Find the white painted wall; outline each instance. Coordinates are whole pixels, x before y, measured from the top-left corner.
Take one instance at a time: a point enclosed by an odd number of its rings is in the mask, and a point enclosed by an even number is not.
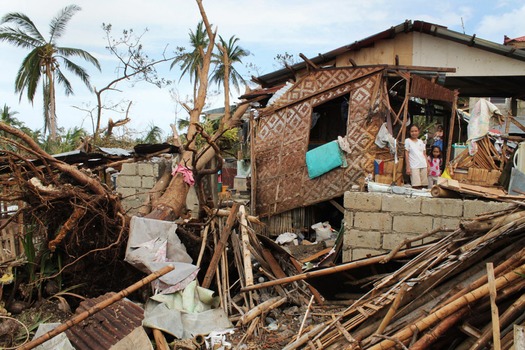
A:
[[[447,75],[471,76],[516,75],[525,75],[525,62],[520,61],[473,47],[468,46],[428,35],[419,33],[411,33],[413,36],[413,65],[420,66],[456,68],[456,73],[447,73]]]

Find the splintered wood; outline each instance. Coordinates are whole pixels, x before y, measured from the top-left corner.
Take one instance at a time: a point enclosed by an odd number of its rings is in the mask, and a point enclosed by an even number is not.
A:
[[[421,349],[434,348],[459,348],[482,349],[490,344],[496,348],[509,349],[514,324],[525,324],[523,318],[525,278],[525,240],[523,219],[525,212],[518,206],[506,210],[484,215],[473,221],[462,223],[456,230],[432,245],[394,272],[378,280],[370,290],[332,320],[306,329],[286,346],[286,350],[303,348],[316,349],[368,349],[379,350],[399,348]],[[470,329],[482,330],[476,338],[475,332],[460,331]],[[489,263],[489,274],[485,267]]]

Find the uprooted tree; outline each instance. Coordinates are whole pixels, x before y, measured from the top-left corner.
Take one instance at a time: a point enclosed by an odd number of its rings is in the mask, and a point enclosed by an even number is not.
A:
[[[20,130],[0,121],[0,184],[3,190],[0,194],[0,203],[13,205],[15,212],[0,223],[0,231],[14,222],[23,225],[26,233],[21,237],[28,262],[21,268],[27,271],[27,285],[40,290],[45,280],[63,277],[63,272],[69,271],[68,276],[78,283],[90,280],[90,287],[118,288],[115,283],[128,284],[119,266],[123,264],[122,258],[129,231],[129,220],[117,194],[100,181],[96,173],[63,162],[44,152],[33,139]],[[210,41],[202,51],[202,64],[198,65],[194,104],[192,108],[185,106],[189,114],[190,122],[187,134],[187,142],[184,146],[177,169],[161,197],[153,203],[153,210],[147,217],[165,220],[173,220],[181,216],[185,207],[187,195],[191,185],[187,175],[193,175],[197,180],[206,174],[215,172],[219,169],[205,169],[206,164],[216,157],[218,166],[222,164],[218,142],[225,131],[237,126],[248,105],[241,104],[234,112],[230,111],[229,90],[230,64],[228,50],[221,45],[215,45],[216,33],[212,31],[201,1],[197,1]],[[215,46],[220,48],[224,78],[225,114],[216,132],[208,135],[198,120],[205,104],[210,70]],[[104,277],[112,273],[112,269],[119,269],[120,278],[109,281]],[[99,294],[101,290],[91,290],[93,295]],[[205,144],[196,142],[197,138],[205,140]],[[93,279],[103,279],[99,284]],[[28,295],[35,295],[30,291]]]
[[[207,174],[216,173],[222,163],[220,151],[216,143],[225,131],[237,126],[250,105],[241,103],[232,113],[229,100],[230,90],[229,85],[231,64],[227,50],[221,44],[217,45],[222,55],[222,65],[224,69],[224,83],[225,111],[219,127],[213,135],[206,134],[199,123],[200,117],[205,105],[208,86],[208,79],[214,51],[217,32],[212,30],[201,0],[196,0],[209,40],[207,46],[200,49],[202,59],[197,67],[194,94],[194,104],[193,108],[183,105],[189,114],[189,125],[187,133],[187,142],[184,146],[179,163],[169,184],[160,198],[153,203],[153,210],[146,217],[163,220],[174,220],[182,215],[186,204],[186,199],[192,182],[188,178],[189,173],[197,179]],[[207,141],[207,146],[196,148],[196,139],[199,134]],[[216,157],[218,166],[213,169],[205,169],[206,165]],[[199,198],[201,205],[204,200],[198,191]]]

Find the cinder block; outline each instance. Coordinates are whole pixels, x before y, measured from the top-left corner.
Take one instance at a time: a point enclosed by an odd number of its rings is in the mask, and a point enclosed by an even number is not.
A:
[[[125,163],[123,164],[122,165],[121,170],[119,174],[122,175],[137,175],[137,163]]]
[[[461,220],[461,218],[448,218],[434,217],[433,220],[433,225],[432,229],[436,229],[442,227],[449,229],[454,229],[459,227],[459,224]]]
[[[135,196],[137,192],[137,188],[119,187],[118,189],[117,187],[117,192],[123,197],[121,198],[126,198],[130,197]]]
[[[464,218],[467,219],[476,217],[478,215],[495,211],[504,210],[508,208],[508,207],[512,205],[511,203],[507,203],[496,201],[469,200],[465,200],[463,204],[464,208]]]
[[[353,221],[354,215],[354,213],[348,210],[345,210],[344,216],[345,232],[349,232],[347,231],[352,228],[354,224],[354,219]]]
[[[384,195],[382,199],[382,212],[393,212],[416,213],[421,213],[421,204],[422,200],[421,197],[415,197],[411,198],[398,195]]]
[[[153,188],[157,181],[155,177],[151,176],[142,176],[141,179],[141,187],[145,189],[149,189]]]
[[[381,249],[381,233],[377,231],[362,231],[354,229],[344,235],[344,247],[357,247],[364,248]]]
[[[157,176],[154,171],[154,164],[152,163],[138,163],[137,166],[138,175],[143,176],[151,176],[149,177]],[[158,164],[157,167],[158,169]]]
[[[342,262],[344,263],[352,261],[352,250],[350,249],[346,249],[348,250],[343,250],[342,255]]]
[[[117,178],[117,188],[120,187],[140,188],[142,186],[141,177],[137,176],[119,175]]]
[[[460,199],[436,198],[422,198],[421,209],[421,213],[425,215],[442,216],[457,217],[461,217],[463,214],[463,201]]]
[[[374,256],[380,255],[385,253],[385,251],[383,250],[375,249],[371,249],[355,248],[357,249],[352,249],[352,260],[357,260]]]
[[[403,242],[407,239],[417,236],[416,234],[406,233],[384,233],[382,239],[382,248],[387,250],[391,250],[397,247]],[[413,248],[413,246],[417,246],[422,244],[422,240],[417,240],[419,241],[411,242],[410,244]]]
[[[422,234],[428,232],[432,230],[433,221],[433,217],[429,216],[394,216],[392,226],[394,231],[398,233],[415,233]]]
[[[354,211],[381,211],[382,194],[377,193],[359,192],[345,192],[344,199],[344,208]]]
[[[392,218],[389,213],[362,212],[356,212],[354,215],[354,228],[365,230],[390,231],[392,228]]]

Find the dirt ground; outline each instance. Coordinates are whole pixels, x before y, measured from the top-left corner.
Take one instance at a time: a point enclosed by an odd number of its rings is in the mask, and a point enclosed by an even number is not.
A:
[[[280,350],[285,346],[297,335],[304,319],[303,331],[313,324],[317,324],[329,320],[333,314],[337,313],[342,308],[329,306],[319,307],[313,306],[305,321],[304,317],[306,312],[306,306],[289,306],[270,311],[265,317],[263,322],[259,323],[250,337],[245,338],[248,327],[235,328],[233,333],[227,335],[226,339],[235,349],[256,350]],[[26,342],[28,338],[27,331],[32,332],[29,341],[41,322],[48,323],[58,322],[63,323],[71,317],[72,313],[60,299],[50,299],[42,302],[15,315],[1,316],[0,321],[0,349],[14,349]]]

